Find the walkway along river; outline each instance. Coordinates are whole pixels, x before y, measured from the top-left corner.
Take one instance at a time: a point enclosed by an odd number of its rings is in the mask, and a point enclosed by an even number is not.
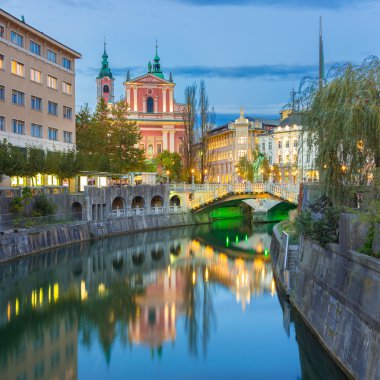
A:
[[[272,230],[272,224],[253,224],[240,218],[200,226],[169,229],[116,237],[73,245],[32,256],[0,266],[0,379],[27,379],[161,379],[227,379],[235,377],[264,379],[345,379],[343,375],[321,348],[297,315],[277,292],[272,273],[269,248]]]

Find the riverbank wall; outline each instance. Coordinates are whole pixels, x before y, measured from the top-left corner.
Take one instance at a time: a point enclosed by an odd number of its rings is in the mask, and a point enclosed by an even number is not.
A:
[[[197,223],[192,213],[180,213],[176,214],[169,214],[147,215],[112,218],[100,221],[74,222],[65,224],[26,229],[4,234],[0,238],[0,263],[16,259],[42,251],[51,249],[74,243],[118,235],[159,229],[197,224]]]
[[[291,303],[324,347],[348,375],[353,378],[369,380],[380,379],[380,260],[367,256],[346,248],[348,244],[330,244],[324,248],[311,240],[302,239],[298,251],[298,259],[289,291]],[[277,227],[275,227],[271,246],[271,254],[275,275],[279,284],[283,289],[287,289],[286,277],[283,268],[285,260],[285,252],[281,236]]]

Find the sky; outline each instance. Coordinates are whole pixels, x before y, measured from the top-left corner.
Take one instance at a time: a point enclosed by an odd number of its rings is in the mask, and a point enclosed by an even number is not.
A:
[[[115,99],[123,96],[123,82],[129,68],[132,77],[147,73],[147,63],[155,56],[155,40],[158,39],[158,52],[161,59],[161,66],[166,78],[172,73],[176,84],[175,97],[177,102],[183,101],[185,86],[204,79],[210,104],[214,106],[220,123],[223,118],[238,118],[240,106],[244,107],[246,114],[275,116],[288,101],[293,87],[296,91],[304,76],[318,76],[319,15],[323,20],[324,53],[326,72],[332,64],[350,62],[358,64],[369,55],[380,55],[380,0],[106,0],[1,0],[0,7],[17,17],[24,15],[27,23],[83,54],[76,66],[76,109],[87,102],[93,109],[96,102],[96,77],[100,68],[105,37],[110,66],[115,78]]]

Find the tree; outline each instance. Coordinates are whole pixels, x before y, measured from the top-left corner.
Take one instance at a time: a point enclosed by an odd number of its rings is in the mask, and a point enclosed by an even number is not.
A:
[[[197,119],[196,110],[196,95],[197,87],[195,83],[191,85],[186,87],[185,92],[185,107],[182,116],[185,130],[183,136],[183,163],[184,177],[188,179],[189,182],[191,182],[191,172],[195,167],[195,135],[196,117]]]
[[[26,160],[25,175],[32,178],[33,181],[35,181],[35,176],[40,173],[45,173],[46,169],[46,152],[42,148],[34,146],[28,146],[27,149]],[[32,185],[36,185],[36,183],[32,183]]]
[[[240,158],[237,165],[236,164],[236,168],[238,171],[238,175],[246,181],[254,182],[253,181],[253,172],[252,161],[249,161],[247,157],[243,156],[244,157],[240,157]]]
[[[167,169],[169,172],[169,179],[176,181],[180,181],[182,173],[182,160],[180,155],[176,152],[170,152],[167,150],[165,150],[157,156],[155,160],[157,167],[161,167],[161,168],[165,176]]]
[[[109,121],[110,127],[108,137],[108,147],[107,154],[110,158],[112,171],[120,173],[124,173],[130,171],[141,171],[145,164],[144,151],[137,146],[141,138],[140,132],[136,122],[127,119],[129,105],[122,99],[113,104],[111,111],[111,117]]]
[[[199,125],[200,157],[200,162],[201,182],[203,183],[206,172],[204,171],[209,170],[208,165],[209,159],[208,138],[208,134],[211,128],[211,122],[213,118],[214,113],[210,111],[208,97],[206,91],[205,82],[201,79],[199,90]]]
[[[353,204],[353,195],[357,194],[358,188],[368,183],[380,167],[380,60],[376,57],[369,57],[360,66],[355,66],[350,63],[342,66],[335,66],[330,72],[326,82],[321,88],[316,81],[304,80],[300,87],[300,100],[302,116],[302,123],[307,133],[309,155],[314,149],[316,156],[316,166],[319,172],[320,183],[326,195],[332,199],[335,204],[349,205]]]

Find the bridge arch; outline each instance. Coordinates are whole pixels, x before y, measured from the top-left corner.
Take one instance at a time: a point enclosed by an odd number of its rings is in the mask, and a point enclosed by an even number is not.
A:
[[[137,196],[133,198],[131,206],[133,208],[144,208],[145,204],[145,201],[143,197],[141,196]]]
[[[163,199],[160,195],[156,195],[152,198],[151,203],[151,207],[163,207],[164,203]]]
[[[178,195],[174,195],[170,198],[169,205],[172,206],[177,206],[177,207],[181,206],[181,200],[179,196]]]
[[[137,266],[142,265],[145,260],[145,256],[143,252],[140,252],[132,255],[132,260],[133,264]]]
[[[125,208],[125,199],[119,196],[115,198],[112,203],[112,210],[123,209]]]
[[[164,253],[162,249],[160,248],[156,249],[152,249],[151,254],[152,259],[156,261],[160,260],[163,257]]]

